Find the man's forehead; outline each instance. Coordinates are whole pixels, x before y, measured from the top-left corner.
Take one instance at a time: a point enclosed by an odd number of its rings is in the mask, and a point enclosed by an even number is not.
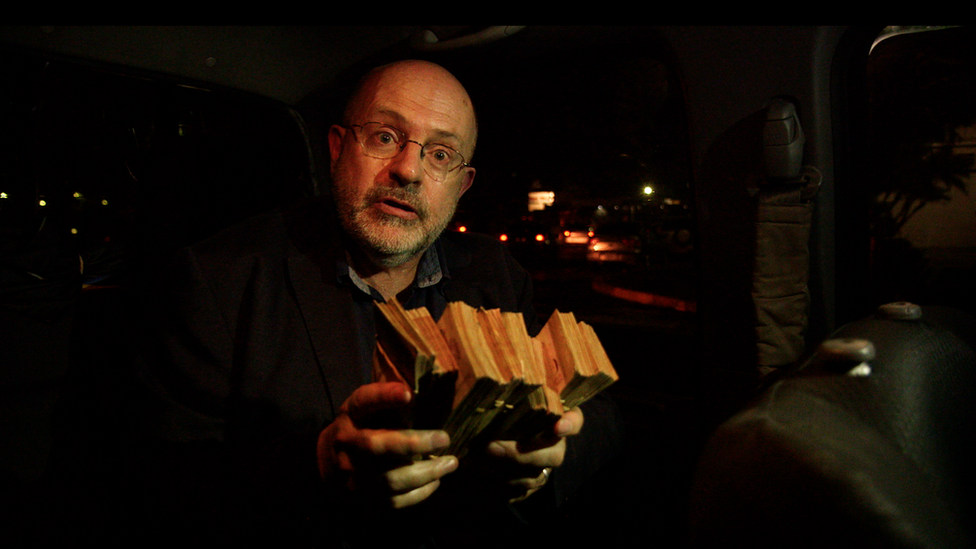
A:
[[[452,139],[464,144],[473,145],[475,122],[473,108],[466,92],[460,84],[446,73],[430,75],[400,71],[393,71],[377,76],[372,85],[363,90],[365,97],[361,97],[359,101],[361,122],[372,121],[390,124],[408,133],[422,132],[430,139]]]

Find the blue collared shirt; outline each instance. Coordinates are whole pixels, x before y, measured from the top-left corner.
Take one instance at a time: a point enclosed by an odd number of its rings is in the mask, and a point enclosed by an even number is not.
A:
[[[337,278],[340,285],[349,288],[353,295],[354,309],[357,325],[358,343],[364,384],[371,381],[373,355],[375,347],[376,323],[375,315],[379,312],[373,303],[385,301],[380,292],[368,285],[352,268],[343,257],[337,260]],[[397,296],[397,300],[407,309],[425,306],[434,318],[438,320],[446,307],[447,301],[441,284],[450,277],[440,239],[438,239],[423,255],[418,264],[414,282]]]

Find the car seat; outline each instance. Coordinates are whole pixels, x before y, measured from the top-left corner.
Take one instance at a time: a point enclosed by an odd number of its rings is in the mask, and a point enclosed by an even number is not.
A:
[[[692,547],[910,547],[914,548],[973,547],[973,539],[967,529],[974,523],[974,428],[976,420],[976,318],[949,308],[921,307],[904,302],[882,306],[875,315],[839,328],[802,366],[770,383],[753,403],[719,426],[708,440],[698,462],[690,498],[690,538]]]

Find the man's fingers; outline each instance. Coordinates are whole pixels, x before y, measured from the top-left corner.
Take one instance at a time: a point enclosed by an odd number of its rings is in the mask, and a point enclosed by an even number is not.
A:
[[[525,499],[542,488],[547,483],[552,470],[551,468],[545,468],[535,477],[529,477],[517,479],[509,481],[509,485],[512,489],[512,494],[508,503],[514,503]]]
[[[554,431],[555,435],[561,437],[577,435],[583,427],[584,419],[582,411],[577,407],[565,412],[556,425]]]
[[[408,465],[389,470],[381,474],[370,475],[366,474],[354,475],[350,480],[350,488],[361,495],[382,502],[393,508],[400,508],[416,504],[430,496],[438,487],[442,477],[456,470],[458,466],[458,460],[452,456],[443,456],[414,462]]]
[[[402,383],[394,382],[382,382],[380,383],[371,383],[357,388],[350,396],[341,407],[341,411],[346,413],[352,420],[358,424],[374,415],[386,411],[404,408],[410,401],[412,397],[410,389]]]
[[[519,487],[525,490],[537,490],[547,483],[552,470],[553,469],[548,467],[546,468],[533,470],[534,476],[527,475],[519,478],[513,479],[509,481],[510,485]]]
[[[441,481],[437,480],[430,483],[426,484],[411,491],[393,496],[389,501],[391,507],[395,509],[399,509],[415,505],[423,501],[432,495],[435,490],[439,487]]]
[[[416,456],[425,456],[447,447],[451,440],[446,432],[438,430],[389,430],[357,429],[340,434],[336,442],[344,448],[366,456],[371,456],[379,458],[412,458]]]
[[[561,465],[565,456],[566,442],[563,438],[550,440],[544,445],[540,446],[514,441],[493,441],[487,447],[488,454],[512,465],[518,466],[522,469],[534,471],[537,475],[541,467],[557,467]]]
[[[384,475],[388,489],[393,493],[402,494],[436,481],[457,469],[459,461],[453,456],[444,456],[418,461],[408,466],[389,471]]]

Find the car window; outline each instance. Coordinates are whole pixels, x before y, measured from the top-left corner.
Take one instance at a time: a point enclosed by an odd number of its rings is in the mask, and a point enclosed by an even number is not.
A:
[[[83,272],[85,284],[119,283],[137,265],[157,270],[170,250],[199,239],[227,225],[309,191],[307,150],[302,132],[287,109],[275,103],[247,95],[181,83],[14,52],[0,52],[2,108],[4,128],[0,159],[0,207],[5,285],[11,296],[23,290],[23,283]]]
[[[544,228],[546,242],[513,251],[534,273],[542,314],[559,307],[598,322],[645,328],[653,326],[692,330],[695,305],[694,268],[696,250],[685,119],[680,90],[672,69],[652,55],[621,56],[617,50],[614,55],[567,53],[542,59],[507,60],[500,66],[480,64],[471,70],[457,69],[471,92],[481,121],[479,143],[473,164],[478,170],[475,184],[462,200],[457,220],[463,226],[500,235],[506,225],[533,223]],[[624,254],[587,254],[587,247],[602,233],[617,233],[622,227],[639,240]]]
[[[945,28],[888,27],[871,49],[866,71],[867,131],[863,163],[870,224],[870,279],[866,289],[874,305],[899,300],[952,306],[976,312],[976,293],[971,282],[976,279],[976,190],[972,182],[976,147],[976,44],[971,27]]]

